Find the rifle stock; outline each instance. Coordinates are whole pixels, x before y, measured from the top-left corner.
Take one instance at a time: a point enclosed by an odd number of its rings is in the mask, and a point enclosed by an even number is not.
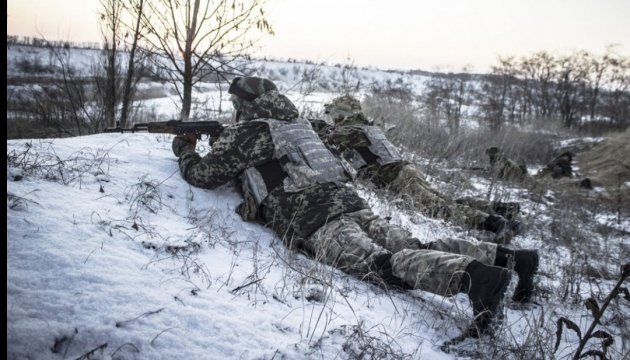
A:
[[[191,133],[195,133],[199,139],[205,134],[212,138],[218,137],[221,133],[223,129],[223,124],[217,121],[202,121],[184,122],[180,120],[171,120],[167,121],[143,123],[139,123],[130,128],[121,128],[118,123],[115,128],[107,128],[103,130],[106,133],[122,133],[129,132],[133,133],[137,132],[164,133],[174,134],[177,135]]]

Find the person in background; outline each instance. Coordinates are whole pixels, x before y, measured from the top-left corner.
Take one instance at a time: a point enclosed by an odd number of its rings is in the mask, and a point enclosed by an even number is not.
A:
[[[459,225],[471,228],[490,231],[496,234],[493,241],[502,244],[508,244],[514,235],[520,231],[520,221],[514,220],[520,209],[519,203],[493,202],[478,198],[469,197],[458,199],[454,199],[432,187],[418,167],[403,158],[396,148],[386,137],[379,127],[375,126],[362,112],[360,102],[350,95],[341,95],[324,106],[330,121],[314,119],[310,121],[320,137],[329,148],[349,163],[355,169],[358,178],[369,181],[380,188],[386,189],[407,208],[412,209],[430,217],[443,219]]]
[[[523,164],[516,164],[516,162],[510,159],[497,147],[490,147],[486,151],[490,161],[492,175],[499,179],[507,181],[519,182],[531,188],[539,190],[547,187],[565,190],[578,188],[592,190],[592,184],[590,178],[575,179],[572,167],[572,163],[574,155],[572,152],[568,151],[563,152],[552,160],[533,177],[528,174],[527,167]]]
[[[495,178],[506,181],[521,182],[531,181],[532,179],[528,172],[527,168],[525,164],[519,164],[505,155],[498,147],[494,146],[487,149],[486,152],[489,158],[491,175]]]

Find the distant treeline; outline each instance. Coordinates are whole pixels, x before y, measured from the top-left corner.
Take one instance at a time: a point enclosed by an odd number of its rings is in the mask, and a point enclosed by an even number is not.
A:
[[[53,40],[49,40],[42,38],[25,36],[7,35],[7,46],[14,45],[21,45],[41,47],[50,47],[63,48],[67,49],[69,48],[92,49],[102,49],[102,44],[98,42],[81,42],[71,41]]]
[[[580,51],[565,55],[555,55],[542,51],[527,56],[500,58],[489,74],[472,74],[465,69],[458,73],[430,73],[419,97],[419,102],[427,118],[434,122],[447,123],[451,134],[456,134],[463,119],[474,118],[487,125],[490,129],[497,130],[505,125],[534,126],[554,124],[570,129],[622,130],[630,126],[630,58],[619,55],[611,48],[603,55]],[[402,82],[380,90],[383,96],[393,92],[413,94],[410,85]]]

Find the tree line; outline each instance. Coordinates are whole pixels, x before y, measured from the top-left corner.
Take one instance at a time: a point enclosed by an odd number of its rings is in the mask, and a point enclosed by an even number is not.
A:
[[[513,56],[500,58],[487,75],[473,75],[466,69],[456,74],[434,74],[427,81],[420,101],[430,118],[447,122],[450,134],[456,134],[465,115],[475,117],[495,131],[507,124],[524,125],[542,124],[557,125],[570,129],[581,129],[618,130],[627,128],[630,124],[630,58],[619,55],[614,47],[609,47],[604,54],[599,55],[586,51],[577,51],[567,55],[556,55],[542,51],[518,58]]]

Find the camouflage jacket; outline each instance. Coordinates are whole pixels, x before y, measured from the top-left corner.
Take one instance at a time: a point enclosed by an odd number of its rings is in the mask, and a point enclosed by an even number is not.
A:
[[[554,179],[565,177],[573,177],[572,164],[572,155],[565,153],[554,159],[536,174],[536,178],[550,177]]]
[[[235,125],[227,126],[213,144],[211,152],[202,158],[195,150],[193,145],[185,142],[184,138],[178,137],[173,141],[173,151],[179,158],[179,166],[182,176],[192,185],[211,189],[238,179],[247,168],[273,163],[274,147],[268,125],[261,122],[243,122]],[[356,211],[369,207],[354,190],[342,184],[329,183],[315,186],[299,192],[286,192],[281,185],[271,188],[268,195],[257,210],[262,222],[273,229],[287,242],[307,237],[329,220],[337,217],[344,213]]]

